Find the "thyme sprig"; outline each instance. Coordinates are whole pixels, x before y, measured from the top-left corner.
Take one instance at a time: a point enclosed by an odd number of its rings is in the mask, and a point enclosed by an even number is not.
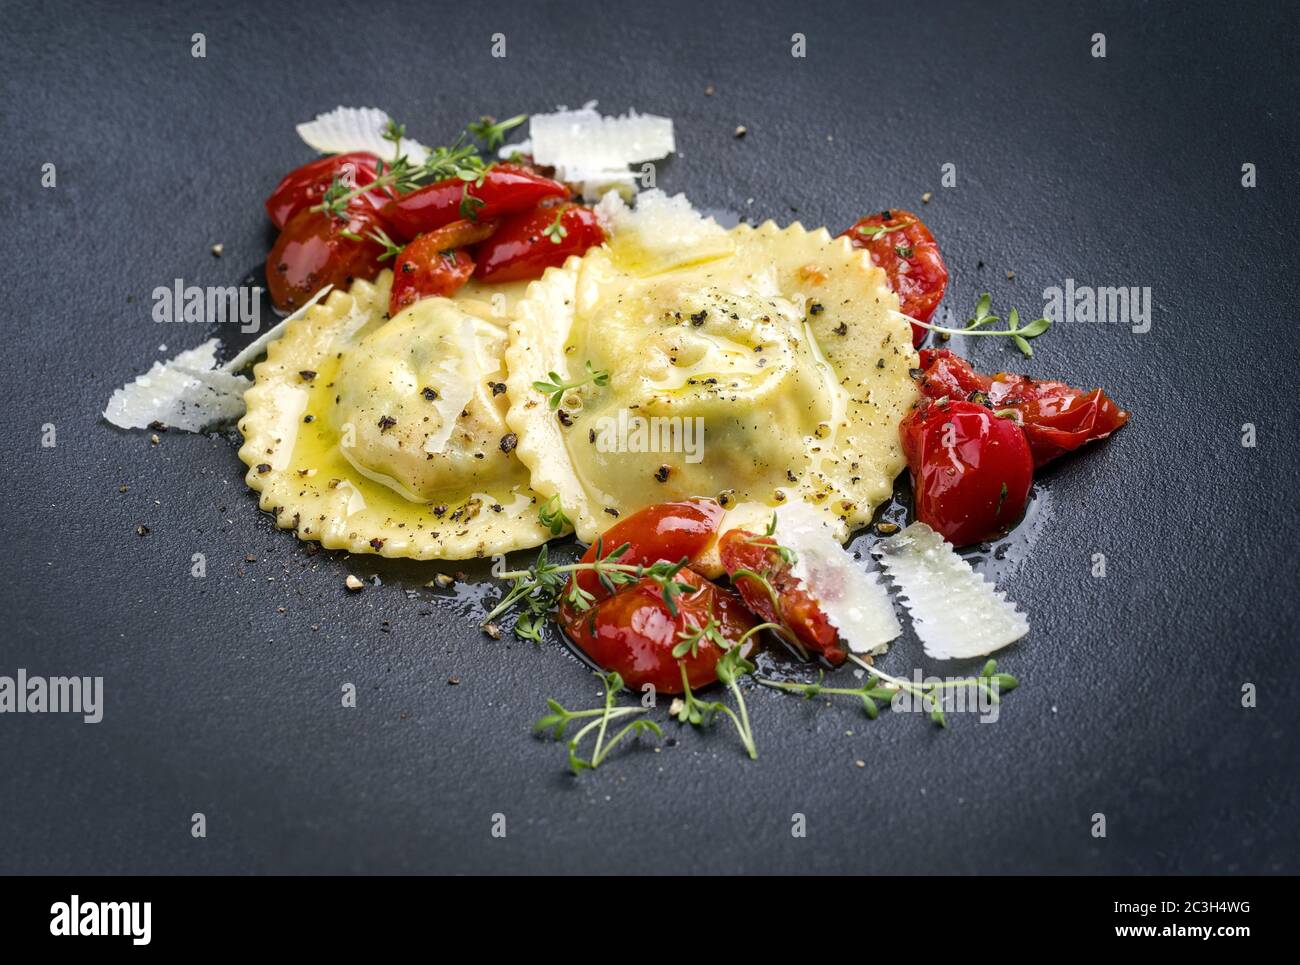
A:
[[[984,693],[992,703],[1000,703],[999,693],[1007,693],[1019,685],[1014,675],[996,672],[996,660],[990,658],[977,676],[956,680],[917,684],[907,680],[889,675],[854,655],[849,655],[851,659],[867,670],[870,675],[864,685],[856,688],[828,687],[823,685],[824,674],[820,673],[817,683],[805,684],[755,677],[756,682],[771,688],[802,695],[806,700],[821,695],[853,696],[860,700],[867,717],[873,720],[877,718],[879,711],[878,700],[889,704],[899,692],[906,692],[919,701],[922,708],[928,710],[929,720],[946,729],[947,723],[942,704],[943,692],[962,688],[973,687]]]
[[[561,741],[568,726],[578,720],[595,718],[581,727],[567,743],[568,763],[573,774],[596,769],[625,737],[649,732],[662,739],[662,730],[654,721],[638,717],[647,712],[649,708],[638,706],[616,707],[615,702],[617,693],[623,689],[624,683],[618,672],[596,673],[604,688],[603,707],[588,710],[570,711],[553,699],[547,699],[547,705],[551,712],[540,718],[533,726],[534,733],[549,732],[554,739]],[[583,740],[594,731],[596,735],[594,746],[590,758],[581,758],[577,752]],[[625,725],[607,740],[610,723],[630,716],[639,716]]]
[[[391,142],[394,147],[394,162],[402,157],[401,142],[406,136],[406,126],[389,118],[381,135],[383,140]]]
[[[547,395],[549,408],[553,410],[558,409],[565,393],[570,390],[591,383],[602,387],[609,384],[611,374],[606,370],[595,370],[589,359],[585,364],[586,377],[570,382],[565,382],[558,373],[553,371],[548,373],[548,381],[533,381],[533,388]]]
[[[427,183],[457,178],[465,182],[465,197],[470,183],[480,185],[490,165],[480,156],[478,147],[462,133],[451,145],[432,149],[423,163],[415,164],[403,153],[389,162],[380,161],[376,167],[376,177],[369,183],[359,186],[337,174],[322,196],[321,202],[310,210],[324,212],[341,221],[349,221],[348,206],[356,198],[369,193],[407,193]],[[383,138],[393,142],[398,150],[405,131],[405,126],[391,121],[383,133]]]
[[[549,498],[539,509],[538,514],[539,522],[548,529],[553,536],[558,536],[566,529],[572,528],[572,521],[563,510],[558,493]]]
[[[492,150],[503,146],[506,132],[523,123],[528,118],[528,114],[520,114],[497,123],[494,117],[483,115],[479,121],[471,123],[467,127],[468,132],[481,142],[486,150]]]
[[[914,324],[945,336],[955,335],[1009,337],[1020,352],[1027,357],[1032,357],[1033,350],[1028,341],[1046,333],[1051,327],[1051,321],[1045,317],[1041,317],[1021,326],[1018,311],[1013,308],[1007,315],[1007,327],[1003,329],[987,329],[989,325],[1002,320],[999,316],[991,314],[991,296],[984,292],[977,301],[974,315],[964,328],[958,329],[934,325],[908,316],[904,316]]]
[[[384,252],[376,259],[381,262],[399,256],[405,247],[393,241],[389,235],[381,228],[376,228],[367,233],[368,237],[384,247]]]

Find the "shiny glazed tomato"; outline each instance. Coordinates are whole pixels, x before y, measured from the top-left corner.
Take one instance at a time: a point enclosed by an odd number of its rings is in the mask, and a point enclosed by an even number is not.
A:
[[[478,278],[489,283],[539,278],[547,268],[560,266],[572,255],[581,255],[589,248],[604,242],[605,235],[591,208],[571,204],[551,207],[543,207],[506,219],[498,232],[478,249]]]
[[[1012,419],[998,417],[989,408],[975,402],[926,400],[904,418],[900,426],[901,443],[912,476],[916,517],[958,547],[999,536],[1023,515],[1032,482],[1033,458],[1024,433]]]
[[[755,623],[737,596],[685,567],[677,573],[677,580],[696,588],[694,592],[681,592],[669,607],[659,584],[647,577],[627,586],[607,587],[593,570],[577,571],[564,591],[557,618],[573,642],[600,667],[619,672],[629,688],[649,683],[664,694],[682,692],[680,659],[693,688],[716,680],[715,666],[723,651],[707,637],[701,637],[695,653],[678,658],[672,652],[686,631],[703,627],[715,619],[724,638],[735,642]],[[676,563],[694,557],[710,544],[724,512],[720,504],[710,499],[696,499],[648,506],[618,522],[584,553],[581,562],[590,563],[618,552],[618,563],[650,566],[659,562]],[[568,601],[574,584],[586,594],[587,606],[584,610]]]
[[[268,216],[277,229],[283,229],[294,216],[304,209],[320,203],[325,192],[337,177],[354,187],[360,187],[375,181],[379,158],[370,152],[354,152],[345,154],[327,156],[308,163],[285,175],[264,203]],[[377,207],[384,200],[375,195],[362,195],[363,199]]]
[[[618,558],[619,562],[634,565],[650,565],[660,562],[675,563],[683,559],[693,559],[710,544],[724,513],[723,509],[715,500],[702,498],[662,503],[644,508],[615,523],[583,555],[581,562],[589,564],[595,561],[598,553],[604,558],[627,543],[627,548]],[[574,578],[580,588],[598,600],[610,595],[594,571],[577,571]]]
[[[941,301],[947,286],[948,273],[937,244],[926,225],[913,213],[895,209],[864,217],[843,234],[857,247],[867,249],[873,262],[885,271],[891,288],[899,296],[901,311],[923,322],[928,322]],[[919,346],[927,330],[913,323],[912,328],[914,347]]]
[[[349,286],[355,277],[372,278],[380,269],[385,247],[370,237],[370,232],[384,228],[380,215],[368,205],[355,203],[348,208],[348,218],[345,222],[326,213],[303,209],[288,222],[267,257],[265,271],[269,292],[276,308],[284,312],[296,309],[327,284],[343,287]]]
[[[702,628],[712,620],[724,639],[735,642],[756,623],[735,593],[717,586],[688,567],[678,571],[677,580],[698,588],[693,593],[683,592],[675,599],[676,616],[665,602],[659,584],[647,578],[602,599],[582,612],[565,603],[557,616],[565,632],[589,658],[604,669],[618,671],[627,687],[635,690],[648,683],[664,695],[682,693],[682,666],[692,689],[713,683],[717,678],[716,666],[724,651],[708,637],[702,635],[694,652],[677,657],[672,654],[686,630]]]
[[[1085,391],[1060,382],[1037,380],[1011,373],[1000,373],[990,376],[977,373],[968,362],[946,349],[921,350],[920,389],[927,397],[980,401],[1000,412],[1010,411],[1024,431],[1032,451],[1036,468],[1091,441],[1105,438],[1128,421],[1130,414],[1120,408],[1100,389]]]
[[[473,217],[468,220],[486,221],[529,210],[546,198],[569,198],[570,192],[566,185],[541,176],[522,166],[503,163],[486,170],[481,186],[453,178],[424,186],[387,204],[383,210],[397,238],[408,239],[466,217],[472,211]],[[472,200],[462,212],[462,204],[467,197]]]
[[[1104,438],[1130,420],[1130,413],[1121,409],[1099,388],[1088,393],[1060,382],[1041,381],[1001,374],[994,377],[989,393],[990,402],[996,409],[1013,409],[1030,445],[1036,468],[1090,441]]]
[[[476,264],[465,248],[490,236],[496,227],[495,222],[477,223],[461,220],[419,236],[404,248],[395,262],[389,309],[390,317],[422,298],[434,296],[451,296],[471,277]]]
[[[821,610],[816,600],[804,587],[801,580],[790,573],[791,566],[776,550],[777,542],[772,538],[735,528],[724,534],[718,543],[721,560],[747,607],[764,621],[783,626],[806,650],[823,655],[832,665],[838,666],[846,660],[847,652],[839,641],[838,632]],[[762,582],[749,573],[765,578],[773,593]]]

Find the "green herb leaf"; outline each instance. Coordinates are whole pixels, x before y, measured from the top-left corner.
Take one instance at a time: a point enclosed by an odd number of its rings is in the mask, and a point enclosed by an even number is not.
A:
[[[1021,336],[1027,339],[1034,338],[1044,333],[1050,329],[1051,323],[1049,319],[1042,317],[1031,322],[1027,325],[1019,330]]]
[[[527,118],[528,114],[520,114],[497,123],[492,116],[482,116],[479,121],[468,125],[467,130],[477,139],[482,142],[486,150],[493,150],[503,145],[506,132],[523,123]]]
[[[567,529],[572,528],[572,521],[565,513],[560,505],[559,494],[551,496],[539,509],[538,518],[542,525],[548,528],[553,536],[558,536]]]
[[[590,383],[601,387],[609,385],[610,375],[607,370],[595,370],[589,360],[585,363],[586,377],[570,382],[565,382],[558,373],[553,371],[548,373],[548,381],[533,381],[533,388],[548,396],[548,407],[553,410],[558,409],[565,393],[570,390]]]
[[[567,228],[563,225],[562,220],[566,210],[562,208],[557,211],[553,220],[542,232],[544,236],[548,237],[551,242],[558,245],[568,234]]]

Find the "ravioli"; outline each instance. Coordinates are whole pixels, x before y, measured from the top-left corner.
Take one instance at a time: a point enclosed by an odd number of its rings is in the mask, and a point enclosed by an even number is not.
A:
[[[544,498],[557,497],[580,538],[591,542],[617,517],[654,503],[694,496],[714,496],[739,519],[751,520],[794,498],[822,510],[840,540],[870,520],[875,507],[887,497],[904,464],[897,425],[918,398],[909,370],[918,365],[907,324],[881,270],[846,240],[796,224],[782,230],[770,222],[755,229],[744,225],[666,258],[662,244],[650,253],[629,234],[545,274],[516,308],[506,355],[510,426],[518,435],[518,457],[530,469],[533,488]],[[551,381],[553,372],[569,388],[554,409],[533,383]]]
[[[260,507],[275,514],[278,525],[329,548],[421,559],[462,559],[539,545],[552,535],[538,520],[537,496],[530,487],[528,469],[513,455],[514,437],[506,424],[505,372],[501,361],[508,336],[504,325],[526,285],[466,285],[452,298],[424,298],[389,320],[386,313],[393,274],[385,270],[374,282],[356,281],[347,293],[337,291],[292,322],[254,370],[255,383],[245,394],[246,411],[238,426],[246,439],[238,454],[249,467],[246,483],[260,494]]]

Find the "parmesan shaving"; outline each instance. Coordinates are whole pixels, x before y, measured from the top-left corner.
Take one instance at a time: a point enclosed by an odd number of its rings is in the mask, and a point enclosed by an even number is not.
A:
[[[468,315],[462,315],[455,339],[457,350],[443,354],[436,366],[437,377],[430,380],[437,393],[437,399],[432,403],[441,420],[437,429],[429,434],[423,446],[424,452],[436,454],[444,451],[462,412],[474,396],[475,387],[481,377],[473,318]]]
[[[182,352],[165,363],[156,362],[148,372],[113,393],[103,414],[107,421],[122,428],[145,428],[156,422],[181,431],[198,432],[217,424],[239,418],[244,412],[243,392],[253,383],[239,373],[249,364],[264,354],[268,345],[280,337],[288,326],[328,293],[331,287],[327,285],[296,311],[262,334],[227,362],[218,366],[215,359],[222,342],[216,337],[193,349]]]
[[[898,590],[927,656],[942,660],[985,656],[1011,644],[1029,632],[1028,620],[1001,593],[977,574],[955,549],[926,524],[917,522],[872,548]]]
[[[615,240],[615,255],[632,255],[628,260],[647,273],[664,271],[687,264],[693,264],[727,256],[735,250],[734,240],[717,222],[700,214],[683,194],[668,196],[658,188],[637,195],[635,207],[631,208],[614,192],[607,193],[595,208],[598,221]]]
[[[429,149],[416,141],[404,137],[396,148],[381,136],[391,119],[387,113],[377,108],[352,108],[340,106],[334,110],[317,116],[314,120],[296,125],[296,131],[305,143],[322,154],[341,154],[365,150],[387,160],[403,153],[413,165],[422,165],[429,155]]]
[[[220,340],[213,338],[195,348],[184,351],[165,363],[155,362],[149,371],[114,392],[103,413],[105,420],[122,428],[146,428],[155,423],[186,431],[197,432],[217,423],[237,418],[243,411],[243,392],[251,383],[244,378],[216,368],[216,355]]]
[[[635,174],[627,169],[631,166],[664,158],[676,151],[672,119],[665,117],[631,112],[617,117],[603,116],[596,110],[594,101],[577,110],[562,109],[548,114],[535,114],[529,119],[529,140],[501,148],[500,157],[507,158],[518,152],[530,154],[537,165],[555,167],[557,179],[579,186],[584,199],[595,201],[613,189],[629,200],[636,192]]]
[[[790,571],[817,600],[819,607],[839,633],[840,638],[853,653],[878,655],[886,651],[890,642],[899,636],[902,630],[887,592],[875,573],[866,571],[837,540],[825,515],[801,500],[777,508],[775,537],[780,545],[793,550],[798,558]]]

